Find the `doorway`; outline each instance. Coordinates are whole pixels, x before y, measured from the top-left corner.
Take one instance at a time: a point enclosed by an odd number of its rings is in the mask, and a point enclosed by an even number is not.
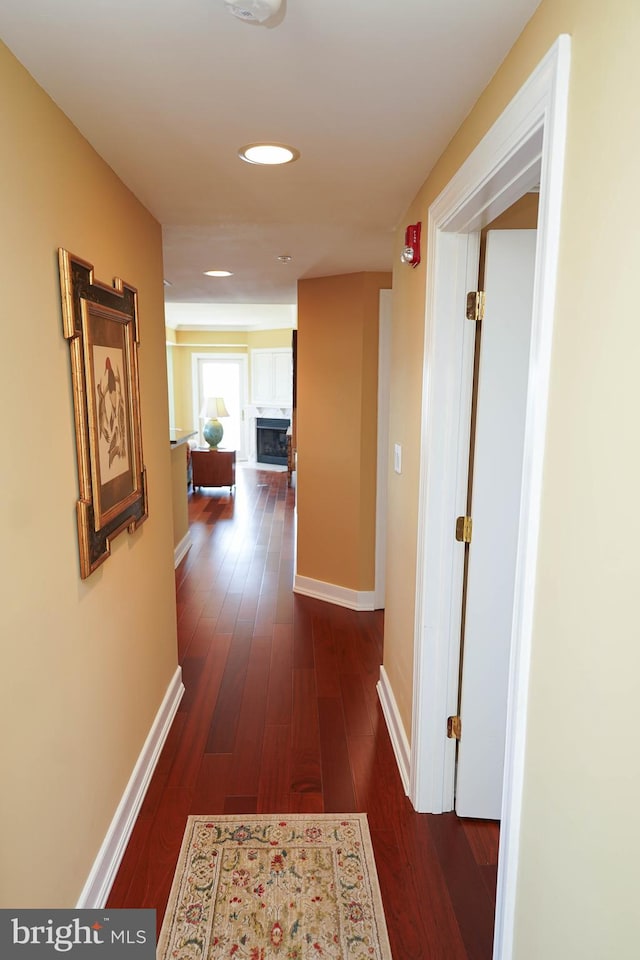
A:
[[[221,449],[234,449],[238,460],[247,459],[247,445],[245,411],[247,399],[248,376],[246,355],[238,354],[193,354],[193,422],[198,425],[200,445],[207,446],[201,434],[204,423],[201,413],[205,398],[211,396],[223,396],[229,415],[222,423],[224,431]]]
[[[498,879],[494,957],[506,960],[512,955],[521,804],[522,800],[527,696],[538,534],[562,189],[570,49],[569,37],[561,37],[427,212],[427,299],[423,383],[422,438],[419,499],[413,714],[411,749],[410,796],[417,811],[437,813],[453,809],[455,773],[455,742],[446,738],[447,716],[456,714],[462,601],[463,554],[454,538],[455,518],[465,513],[473,368],[474,331],[459,321],[465,314],[466,291],[473,289],[477,276],[480,230],[539,182],[540,197],[529,367],[536,370],[527,390],[521,503],[516,561]]]
[[[455,795],[455,809],[459,816],[500,820],[501,808],[514,579],[519,521],[529,357],[536,236],[535,210],[528,229],[506,230],[489,226],[482,237],[479,288],[486,296],[485,314],[477,319],[466,516],[470,516],[473,530],[464,546],[464,580],[460,656],[459,715]]]

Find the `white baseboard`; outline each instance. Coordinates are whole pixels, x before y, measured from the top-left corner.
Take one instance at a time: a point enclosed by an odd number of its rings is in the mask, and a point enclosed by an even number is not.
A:
[[[109,828],[75,908],[101,909],[105,904],[133,828],[158,759],[184,692],[181,667],[178,667],[170,683]]]
[[[295,593],[311,597],[342,606],[357,611],[371,611],[375,609],[374,591],[358,591],[306,577],[295,575],[293,589]]]
[[[394,694],[384,667],[380,667],[380,679],[377,685],[377,690],[399,770],[405,793],[408,797],[410,788],[410,747],[398,709]]]
[[[176,568],[182,560],[192,545],[191,533],[187,532],[180,542],[174,549],[174,568]]]

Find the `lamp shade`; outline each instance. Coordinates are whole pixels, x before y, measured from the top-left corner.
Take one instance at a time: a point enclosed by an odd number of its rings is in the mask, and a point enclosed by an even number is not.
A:
[[[208,419],[216,419],[220,417],[230,417],[223,397],[207,397],[204,404],[201,412],[201,416]]]

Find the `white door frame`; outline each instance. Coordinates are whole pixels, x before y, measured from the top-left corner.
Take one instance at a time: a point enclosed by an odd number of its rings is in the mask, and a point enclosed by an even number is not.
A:
[[[381,289],[379,297],[378,383],[377,402],[377,464],[376,509],[375,570],[374,597],[374,609],[383,609],[385,605],[387,523],[387,501],[389,458],[389,406],[391,361],[390,356],[392,326],[392,289]]]
[[[454,808],[455,744],[446,738],[446,719],[457,707],[463,549],[454,539],[455,516],[465,513],[473,330],[459,319],[464,316],[464,292],[477,267],[478,231],[539,182],[540,189],[529,381],[525,430],[522,499],[515,581],[500,851],[499,855],[494,958],[510,960],[512,951],[524,765],[528,685],[545,434],[560,224],[571,39],[562,35],[480,143],[431,206],[428,213],[428,282],[425,326],[416,598],[414,677],[410,796],[417,811],[438,813]]]
[[[217,353],[214,351],[206,353],[192,353],[192,397],[194,429],[199,431],[198,436],[202,442],[200,432],[202,425],[200,414],[201,404],[199,399],[200,391],[200,372],[199,361],[222,362],[231,362],[238,363],[240,370],[241,434],[241,449],[237,452],[239,459],[246,459],[248,447],[247,428],[247,423],[245,415],[245,408],[248,402],[248,357],[246,353]]]

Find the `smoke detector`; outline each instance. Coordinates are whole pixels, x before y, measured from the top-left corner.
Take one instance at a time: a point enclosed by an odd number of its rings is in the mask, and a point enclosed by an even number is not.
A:
[[[281,0],[224,0],[226,9],[233,15],[241,20],[257,22],[264,22],[277,13],[281,5]]]

